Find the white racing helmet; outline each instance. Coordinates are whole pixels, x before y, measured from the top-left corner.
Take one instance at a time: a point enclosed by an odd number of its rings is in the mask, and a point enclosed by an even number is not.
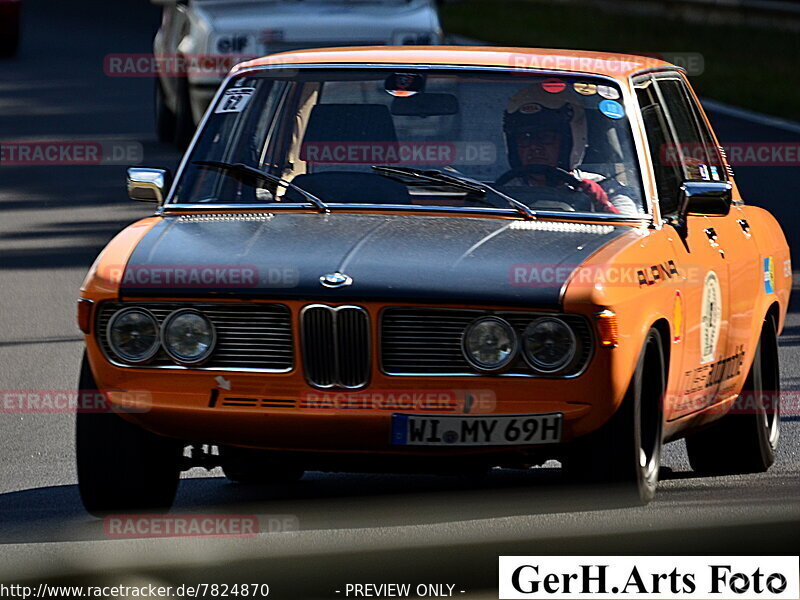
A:
[[[587,128],[585,111],[582,105],[569,97],[571,87],[567,86],[560,92],[552,93],[544,89],[541,81],[521,90],[511,97],[504,112],[503,125],[509,161],[512,168],[517,168],[521,165],[514,138],[519,133],[541,130],[554,130],[562,134],[562,147],[558,167],[572,172],[583,160],[587,144]]]

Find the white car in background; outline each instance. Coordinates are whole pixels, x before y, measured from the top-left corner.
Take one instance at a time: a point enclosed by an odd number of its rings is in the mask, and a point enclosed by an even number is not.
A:
[[[150,0],[155,4],[163,6],[162,24],[154,39],[154,53],[165,67],[160,69],[156,87],[156,116],[158,137],[161,141],[177,143],[181,148],[187,144],[228,68],[246,59],[291,50],[340,46],[387,45],[434,45],[443,43],[443,35],[435,0]]]

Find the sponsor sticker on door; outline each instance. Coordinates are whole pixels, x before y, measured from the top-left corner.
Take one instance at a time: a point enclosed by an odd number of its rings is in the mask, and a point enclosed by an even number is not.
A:
[[[720,283],[718,277],[714,271],[709,271],[705,277],[703,294],[702,298],[701,331],[700,341],[701,345],[701,363],[703,364],[714,361],[719,338],[722,319],[722,296]]]

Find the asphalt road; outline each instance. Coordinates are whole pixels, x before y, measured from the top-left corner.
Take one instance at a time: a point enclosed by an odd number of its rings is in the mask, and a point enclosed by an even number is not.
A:
[[[79,504],[73,460],[73,417],[63,414],[0,414],[0,581],[49,575],[66,570],[110,573],[126,564],[139,576],[163,580],[231,578],[231,573],[281,581],[289,598],[300,588],[334,596],[337,583],[369,574],[376,580],[405,573],[407,581],[423,582],[446,576],[469,592],[494,585],[497,554],[564,553],[771,553],[776,549],[797,547],[800,518],[800,427],[796,416],[784,418],[779,461],[767,474],[743,477],[697,478],[690,472],[681,443],[668,446],[658,498],[647,508],[628,508],[563,485],[555,469],[497,472],[480,481],[453,477],[311,474],[293,486],[247,488],[230,484],[216,472],[192,471],[181,486],[175,510],[184,513],[290,515],[298,531],[231,540],[107,540],[102,523],[89,518]],[[151,211],[128,200],[124,188],[125,166],[3,166],[0,176],[0,390],[60,390],[74,388],[83,344],[74,323],[75,300],[81,280],[96,254],[119,229]],[[146,165],[174,167],[179,157],[173,149],[154,141],[152,110],[153,79],[111,78],[104,74],[104,56],[113,53],[147,53],[159,20],[159,10],[139,0],[84,0],[80,9],[60,0],[25,0],[24,46],[18,59],[0,62],[0,140],[73,140],[140,143]],[[748,202],[770,208],[781,220],[796,251],[800,238],[793,229],[800,213],[795,199],[798,167],[750,167],[737,169],[737,180]],[[800,141],[800,135],[712,114],[723,141]],[[796,302],[781,342],[783,388],[800,389],[800,321]],[[327,567],[310,579],[298,570],[321,563]]]

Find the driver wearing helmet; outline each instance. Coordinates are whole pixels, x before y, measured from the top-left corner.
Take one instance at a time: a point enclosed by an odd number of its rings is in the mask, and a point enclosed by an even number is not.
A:
[[[511,169],[497,180],[499,185],[565,186],[588,197],[594,211],[614,214],[635,215],[640,213],[633,198],[621,193],[608,194],[601,184],[613,182],[600,175],[580,171],[576,168],[582,162],[587,144],[587,128],[584,108],[578,103],[572,102],[561,93],[549,93],[541,89],[540,84],[535,84],[515,94],[510,100],[504,114],[503,126]]]

